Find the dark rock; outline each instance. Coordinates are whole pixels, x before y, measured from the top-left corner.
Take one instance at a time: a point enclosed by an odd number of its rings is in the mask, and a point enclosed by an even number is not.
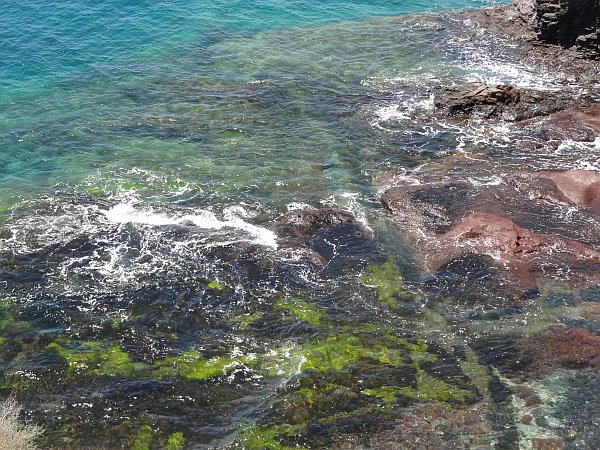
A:
[[[327,269],[331,271],[337,270],[341,264],[361,264],[367,254],[374,256],[378,254],[375,244],[371,238],[371,234],[357,218],[350,212],[337,209],[324,209],[320,210],[299,210],[290,212],[277,221],[273,226],[278,236],[278,242],[284,250],[304,249],[313,253],[315,261],[323,265],[327,265]]]
[[[575,45],[588,51],[593,55],[599,55],[598,38],[600,27],[600,2],[596,0],[536,0],[535,29],[540,40],[549,43],[569,47]]]
[[[483,83],[469,83],[460,87],[438,88],[435,92],[435,99],[434,104],[438,113],[444,116],[457,117],[468,117],[480,119],[492,119],[497,118],[509,121],[522,121],[540,116],[544,116],[574,107],[587,102],[570,92],[552,91],[542,91],[530,89],[517,89],[509,85],[502,85],[490,86]]]
[[[518,90],[509,85],[504,85],[490,86],[484,83],[470,83],[457,88],[448,88],[442,91],[436,92],[435,107],[444,114],[449,116],[464,115],[471,115],[484,118],[488,118],[498,116],[502,110],[504,105],[516,103],[519,101],[520,94]]]

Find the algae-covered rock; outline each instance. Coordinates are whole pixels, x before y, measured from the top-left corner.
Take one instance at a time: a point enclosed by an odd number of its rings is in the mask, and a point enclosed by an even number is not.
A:
[[[130,358],[128,354],[121,349],[120,345],[95,341],[93,342],[72,343],[70,342],[53,342],[47,347],[54,350],[68,363],[68,371],[80,375],[113,376],[124,376],[129,377],[146,369],[145,364],[133,362]]]
[[[181,432],[176,432],[172,434],[171,434],[168,439],[165,448],[165,450],[182,450],[185,442],[184,434]]]
[[[147,425],[141,426],[133,444],[130,450],[149,450],[153,440],[153,431],[151,426]]]
[[[322,310],[317,306],[309,303],[300,298],[279,298],[276,303],[275,308],[287,310],[295,317],[308,323],[314,326],[318,326],[321,325]]]

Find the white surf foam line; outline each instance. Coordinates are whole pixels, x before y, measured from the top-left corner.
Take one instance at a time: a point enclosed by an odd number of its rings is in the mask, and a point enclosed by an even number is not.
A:
[[[204,210],[181,216],[171,216],[154,212],[150,210],[140,210],[135,208],[133,204],[127,203],[119,203],[104,213],[108,220],[115,223],[137,223],[155,226],[192,224],[200,228],[218,230],[230,228],[244,231],[253,237],[253,243],[277,249],[277,237],[275,233],[265,228],[248,223],[244,219],[251,215],[240,206],[226,207],[223,212],[223,220],[218,219],[213,212]]]

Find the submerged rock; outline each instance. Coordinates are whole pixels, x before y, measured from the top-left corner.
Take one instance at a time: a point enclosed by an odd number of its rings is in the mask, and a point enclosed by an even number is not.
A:
[[[493,214],[483,213],[472,213],[453,226],[451,230],[440,237],[440,251],[444,260],[453,255],[458,256],[466,251],[490,256],[499,261],[506,263],[509,272],[517,278],[525,289],[537,289],[536,280],[536,274],[546,276],[551,272],[562,273],[561,266],[590,265],[600,268],[600,252],[587,247],[579,242],[564,239],[558,236],[542,235],[520,227],[510,220]]]
[[[558,171],[554,172],[548,171],[537,172],[515,176],[511,181],[518,189],[526,193],[531,197],[550,200],[568,205],[587,206],[596,214],[600,214],[600,173],[588,170],[569,170],[567,171]]]
[[[369,231],[351,212],[338,209],[323,209],[321,210],[299,210],[290,212],[278,220],[274,225],[274,229],[278,237],[278,241],[283,249],[293,250],[298,249],[308,250],[313,255],[311,259],[322,265],[327,265],[328,270],[336,270],[343,265],[355,260],[359,262],[368,254],[374,255],[378,253]]]
[[[466,181],[442,182],[429,182],[426,176],[419,178],[419,182],[391,187],[383,192],[381,200],[415,252],[425,273],[432,274],[445,266],[445,274],[454,266],[447,263],[471,255],[486,256],[490,270],[486,280],[498,273],[508,275],[512,286],[528,294],[538,292],[537,280],[564,281],[572,284],[587,283],[598,279],[600,264],[600,243],[598,239],[600,224],[597,219],[600,188],[600,174],[594,171],[572,170],[561,172],[516,173],[492,185],[480,185]],[[581,225],[575,228],[563,221],[566,214]]]
[[[570,140],[580,142],[590,142],[595,140],[600,134],[600,107],[596,106],[589,106],[587,107],[575,107],[559,111],[544,117],[524,121],[514,125],[514,129],[526,131],[534,134],[544,140],[552,140],[561,141]]]

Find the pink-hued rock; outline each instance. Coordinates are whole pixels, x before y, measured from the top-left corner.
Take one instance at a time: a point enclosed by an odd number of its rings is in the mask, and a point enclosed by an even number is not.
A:
[[[472,213],[455,224],[452,229],[439,238],[437,255],[429,261],[430,267],[439,265],[442,260],[447,260],[466,252],[489,256],[505,264],[510,273],[518,279],[523,289],[533,289],[537,287],[536,274],[548,273],[555,264],[581,265],[600,264],[600,252],[590,248],[579,242],[565,239],[557,236],[538,234],[518,226],[508,219],[490,213]]]
[[[600,367],[600,336],[583,329],[553,326],[523,341],[524,350],[525,354],[533,356],[533,361],[530,369],[532,373],[539,374],[551,372],[557,368],[586,369],[595,369]]]
[[[563,172],[539,172],[534,175],[541,177],[551,179],[556,185],[559,190],[570,200],[577,205],[588,206],[595,212],[600,214],[600,173],[588,170],[570,170]]]
[[[524,129],[540,133],[547,139],[552,140],[592,141],[600,135],[600,107],[594,106],[588,107],[574,107],[548,115],[544,117],[526,120],[515,124],[516,129]]]

